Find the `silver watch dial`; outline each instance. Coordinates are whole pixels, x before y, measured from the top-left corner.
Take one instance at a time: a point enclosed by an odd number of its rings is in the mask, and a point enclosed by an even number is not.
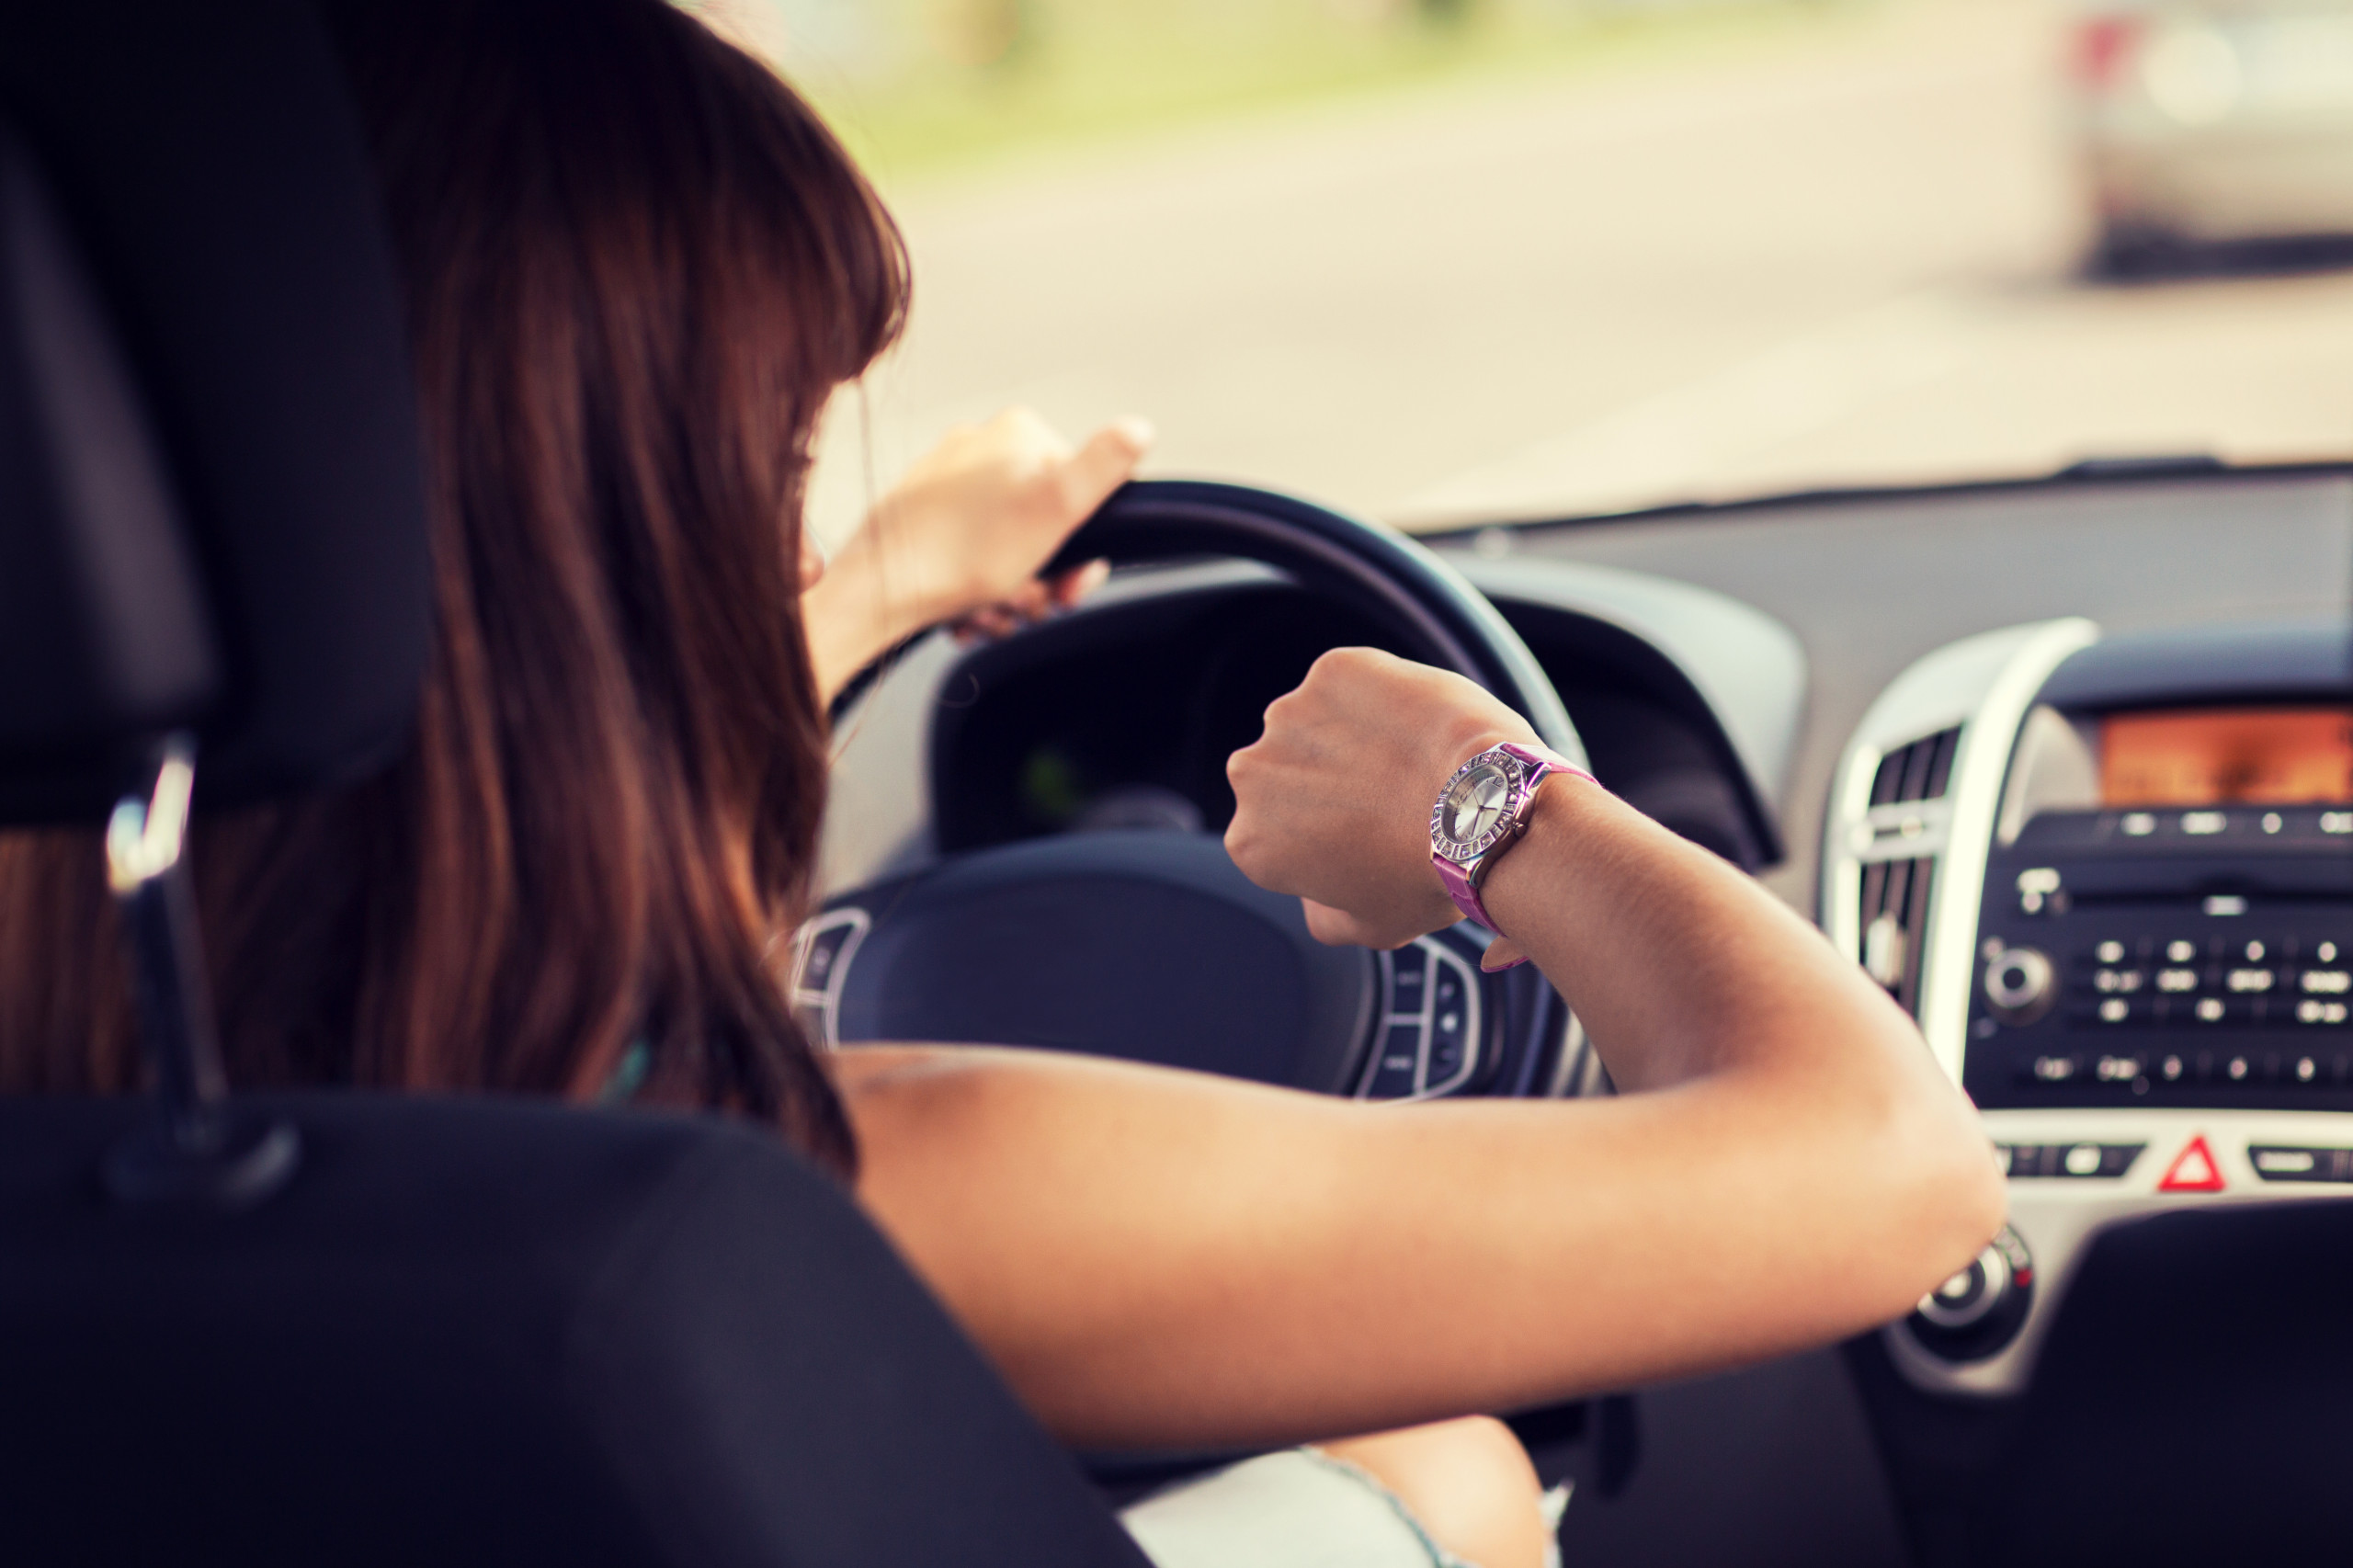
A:
[[[1461,846],[1474,846],[1490,835],[1502,821],[1511,796],[1512,778],[1502,766],[1489,761],[1468,770],[1455,780],[1441,802],[1440,816],[1444,836]]]

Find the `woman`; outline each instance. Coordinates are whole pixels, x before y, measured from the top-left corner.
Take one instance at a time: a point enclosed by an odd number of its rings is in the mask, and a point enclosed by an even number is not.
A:
[[[1113,1448],[1285,1443],[1389,1428],[1398,1435],[1256,1461],[1131,1516],[1163,1562],[1288,1562],[1361,1530],[1362,1561],[1532,1562],[1544,1548],[1525,1460],[1492,1424],[1426,1424],[1764,1356],[1886,1320],[1972,1256],[1999,1222],[2001,1189],[1971,1115],[1883,994],[1747,881],[1574,777],[1547,782],[1483,892],[1490,921],[1574,1001],[1625,1095],[1604,1102],[1455,1103],[1398,1110],[1123,1064],[1000,1051],[869,1047],[822,1062],[790,1019],[776,961],[803,907],[825,783],[821,690],[915,619],[1051,594],[1018,585],[1133,460],[1136,432],[1111,431],[1068,458],[1024,421],[972,437],[899,494],[801,613],[801,499],[820,408],[896,334],[906,297],[902,251],[870,192],[806,108],[762,68],[659,0],[356,0],[335,13],[379,159],[408,294],[433,500],[437,639],[414,744],[385,775],[339,793],[202,823],[192,851],[233,1079],[631,1097],[755,1116],[846,1180],[1034,1410],[1070,1441]],[[1427,853],[1431,801],[1460,762],[1527,727],[1467,681],[1362,651],[1341,651],[1268,711],[1265,737],[1233,759],[1234,859],[1266,886],[1302,896],[1323,938],[1392,946],[1458,918]],[[0,869],[0,1080],[15,1090],[124,1090],[138,1079],[131,1016],[91,835],[16,836]],[[932,583],[926,528],[964,539],[995,565]]]

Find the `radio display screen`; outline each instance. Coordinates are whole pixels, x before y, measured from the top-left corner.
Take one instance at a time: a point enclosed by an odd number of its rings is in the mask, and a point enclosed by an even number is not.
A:
[[[2191,710],[2110,714],[2100,721],[2100,789],[2102,804],[2109,808],[2191,806],[2230,803],[2280,804],[2353,801],[2353,709],[2300,708]]]

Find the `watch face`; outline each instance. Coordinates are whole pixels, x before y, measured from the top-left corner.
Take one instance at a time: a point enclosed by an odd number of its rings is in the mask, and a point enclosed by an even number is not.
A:
[[[1511,795],[1512,777],[1499,764],[1485,762],[1466,771],[1453,782],[1440,804],[1442,835],[1465,849],[1483,847],[1501,824]]]

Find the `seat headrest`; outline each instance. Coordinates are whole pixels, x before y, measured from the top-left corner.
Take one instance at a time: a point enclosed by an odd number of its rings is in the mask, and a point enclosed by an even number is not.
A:
[[[398,289],[369,162],[335,56],[317,17],[301,0],[120,1],[0,7],[0,823],[97,819],[136,778],[146,745],[164,728],[195,727],[201,744],[199,805],[214,808],[358,778],[388,759],[407,737],[425,665],[431,615],[420,441]]]

